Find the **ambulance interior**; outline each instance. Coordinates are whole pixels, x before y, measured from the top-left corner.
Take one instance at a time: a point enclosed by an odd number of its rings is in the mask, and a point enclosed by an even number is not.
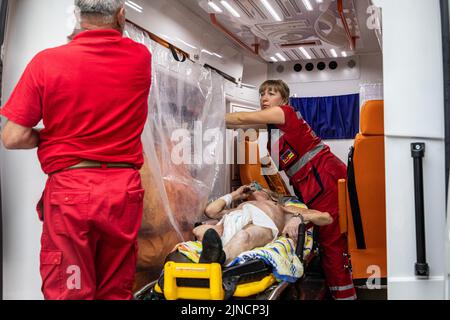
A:
[[[143,136],[146,163],[141,171],[145,194],[143,223],[139,236],[138,263],[134,288],[137,294],[158,279],[166,257],[179,242],[193,240],[192,230],[195,223],[204,220],[203,210],[208,202],[254,181],[283,195],[295,195],[286,175],[266,163],[268,134],[265,130],[253,138],[225,128],[225,113],[260,110],[258,86],[268,79],[283,79],[291,88],[291,102],[339,159],[350,164],[348,178],[338,182],[340,231],[347,234],[353,279],[359,299],[449,299],[449,223],[446,212],[448,173],[447,149],[448,87],[448,0],[226,0],[126,0],[128,20],[124,35],[147,46],[152,53],[152,85],[149,101],[149,118]],[[8,152],[2,148],[0,160],[2,229],[2,299],[42,299],[39,269],[39,240],[41,225],[34,212],[46,180],[34,151]],[[76,26],[72,0],[2,0],[1,5],[4,16],[4,41],[2,53],[2,104],[6,101],[29,60],[40,50],[65,43]],[[325,287],[319,271],[308,278],[307,269],[298,290],[288,290],[276,297],[286,299],[323,299]],[[421,150],[425,144],[425,155],[419,158],[410,148]],[[268,165],[272,170],[270,175],[260,174]],[[249,154],[256,151],[257,156],[251,163]]]

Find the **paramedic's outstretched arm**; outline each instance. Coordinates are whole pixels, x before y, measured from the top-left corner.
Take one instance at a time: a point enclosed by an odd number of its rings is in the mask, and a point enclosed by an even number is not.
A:
[[[292,214],[296,215],[299,214],[303,217],[305,224],[312,223],[315,225],[320,226],[325,226],[331,224],[333,221],[333,219],[329,213],[325,212],[321,212],[316,210],[306,209],[290,206],[286,207],[282,207],[286,214]]]
[[[222,198],[219,198],[208,205],[205,210],[205,215],[212,219],[222,219],[223,215],[227,213],[227,210],[225,210],[227,206],[226,200]],[[229,195],[232,202],[246,199],[250,196],[251,192],[250,187],[246,186],[241,186],[240,188],[233,192]]]
[[[250,125],[250,124],[248,125],[227,125],[227,129],[235,129],[233,130],[241,129],[245,130],[250,129],[261,130],[265,130],[267,129],[267,125],[265,124],[256,124]]]
[[[37,130],[19,125],[9,120],[2,131],[1,136],[2,141],[5,148],[10,150],[19,149],[33,149],[37,147],[39,143],[39,133]]]
[[[272,107],[261,111],[251,112],[244,112],[230,113],[226,115],[226,120],[227,128],[232,128],[232,126],[250,125],[271,124],[285,124],[285,116],[283,110],[279,107]]]

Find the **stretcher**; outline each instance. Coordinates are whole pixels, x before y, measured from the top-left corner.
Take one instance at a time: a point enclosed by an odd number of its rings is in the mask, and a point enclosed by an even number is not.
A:
[[[279,282],[274,275],[271,267],[261,259],[250,260],[242,264],[230,267],[223,267],[218,263],[206,264],[184,263],[169,261],[164,265],[163,281],[159,280],[152,282],[134,294],[135,300],[178,300],[182,299],[193,300],[213,300],[246,299],[257,300],[324,299],[327,294],[324,278],[320,268],[319,248],[317,242],[317,232],[313,232],[312,247],[305,248],[306,233],[306,225],[302,223],[299,227],[299,234],[296,253],[303,265],[304,269],[303,276],[295,283]]]

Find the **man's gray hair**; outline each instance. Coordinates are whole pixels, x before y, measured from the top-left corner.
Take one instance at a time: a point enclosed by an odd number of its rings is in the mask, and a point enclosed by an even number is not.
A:
[[[123,7],[125,6],[125,0],[75,0],[76,9],[81,16],[93,16],[97,17],[102,18],[104,23],[113,22],[115,14]]]

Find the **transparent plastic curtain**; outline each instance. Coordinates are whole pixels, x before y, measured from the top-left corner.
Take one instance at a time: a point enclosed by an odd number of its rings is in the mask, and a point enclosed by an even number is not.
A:
[[[190,61],[177,62],[170,51],[151,40],[147,34],[129,23],[126,28],[125,35],[147,46],[152,53],[152,86],[149,98],[149,115],[143,136],[143,140],[146,162],[141,172],[145,194],[143,222],[139,237],[138,270],[137,282],[156,279],[162,269],[166,255],[171,252],[177,243],[193,239],[192,231],[194,224],[202,219],[202,215],[209,198],[217,196],[225,191],[224,141],[225,137],[225,106],[224,79],[214,72]]]

